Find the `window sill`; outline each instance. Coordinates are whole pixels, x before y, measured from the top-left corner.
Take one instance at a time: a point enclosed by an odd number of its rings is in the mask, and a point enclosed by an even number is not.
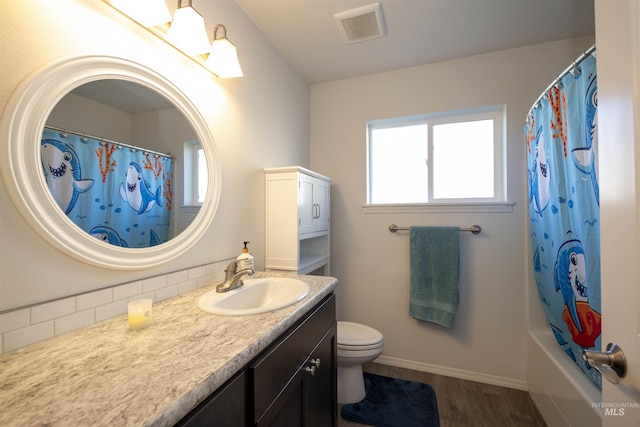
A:
[[[184,206],[180,206],[180,209],[185,212],[197,212],[201,209],[201,205],[182,205]]]
[[[487,202],[483,203],[442,203],[420,204],[387,204],[363,205],[363,213],[368,214],[401,213],[436,213],[440,212],[449,213],[509,213],[513,212],[514,202]]]

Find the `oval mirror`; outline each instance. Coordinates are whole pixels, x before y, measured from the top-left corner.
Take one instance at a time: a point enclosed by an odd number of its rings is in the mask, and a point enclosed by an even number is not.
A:
[[[204,232],[215,214],[220,196],[220,170],[213,138],[198,110],[178,88],[157,73],[139,64],[113,57],[86,56],[69,58],[46,66],[32,75],[12,96],[0,123],[6,154],[2,156],[2,174],[12,200],[28,223],[52,245],[77,259],[98,266],[116,269],[148,268],[175,258],[194,244]],[[196,170],[207,171],[199,179]]]

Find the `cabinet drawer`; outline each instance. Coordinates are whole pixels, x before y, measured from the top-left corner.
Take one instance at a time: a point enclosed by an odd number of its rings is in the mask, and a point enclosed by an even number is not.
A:
[[[281,340],[276,343],[255,361],[249,367],[251,382],[253,386],[253,414],[257,420],[269,407],[274,400],[298,372],[319,342],[336,321],[335,306],[335,297],[331,295],[306,317],[284,334]]]

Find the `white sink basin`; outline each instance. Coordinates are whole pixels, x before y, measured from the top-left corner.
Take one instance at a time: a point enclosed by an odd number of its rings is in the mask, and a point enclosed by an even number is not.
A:
[[[198,302],[198,307],[202,310],[213,314],[233,316],[238,315],[250,315],[278,310],[302,300],[309,292],[309,285],[301,280],[290,278],[257,278],[244,280],[244,285],[228,292],[218,293],[215,289],[203,295]]]

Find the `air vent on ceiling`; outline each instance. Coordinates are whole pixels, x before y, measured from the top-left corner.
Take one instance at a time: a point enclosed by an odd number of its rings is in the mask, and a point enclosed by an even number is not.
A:
[[[335,14],[334,18],[341,33],[347,42],[357,42],[374,39],[385,35],[384,17],[383,18],[382,7],[380,3],[377,3],[365,6]]]

